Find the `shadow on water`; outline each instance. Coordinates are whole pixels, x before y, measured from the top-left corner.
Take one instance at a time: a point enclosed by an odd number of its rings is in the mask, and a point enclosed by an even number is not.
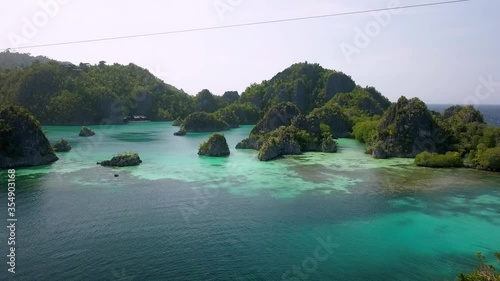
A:
[[[120,141],[129,142],[135,142],[139,143],[148,142],[152,142],[160,139],[159,135],[155,133],[141,132],[121,132],[123,133],[113,134],[111,137]]]

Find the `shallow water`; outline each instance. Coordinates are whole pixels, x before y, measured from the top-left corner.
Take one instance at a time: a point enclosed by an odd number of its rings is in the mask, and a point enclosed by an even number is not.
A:
[[[363,153],[363,145],[348,139],[339,139],[339,152],[335,154],[309,153],[268,162],[257,161],[257,151],[233,149],[236,143],[248,135],[251,125],[225,132],[232,154],[225,158],[210,158],[197,156],[197,147],[209,134],[190,134],[185,137],[172,136],[178,128],[166,122],[132,124],[102,128],[95,127],[96,137],[78,138],[79,127],[43,127],[52,143],[63,137],[73,146],[72,152],[59,154],[60,160],[49,166],[17,169],[18,257],[16,280],[454,280],[458,271],[471,269],[475,264],[475,253],[479,251],[490,257],[500,249],[500,175],[465,169],[428,169],[413,166],[410,159],[376,160]],[[121,151],[137,151],[144,162],[140,166],[116,169],[100,167],[95,162],[108,159]],[[315,258],[315,250],[326,242],[329,246],[321,249],[322,259]],[[5,270],[0,271],[0,280],[9,280]],[[2,240],[6,242],[7,232],[1,230]],[[2,189],[1,197],[4,202],[7,195]]]

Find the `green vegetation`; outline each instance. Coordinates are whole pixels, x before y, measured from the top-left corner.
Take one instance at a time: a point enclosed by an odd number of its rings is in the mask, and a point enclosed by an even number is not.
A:
[[[9,157],[13,157],[22,155],[22,147],[16,143],[16,138],[15,129],[19,129],[21,119],[26,120],[31,126],[23,128],[27,130],[26,134],[32,135],[36,134],[41,129],[39,121],[24,108],[19,106],[9,106],[0,110],[0,153],[2,152]]]
[[[91,124],[97,124],[103,121],[117,123],[121,122],[123,116],[136,115],[146,115],[152,120],[171,120],[177,116],[184,117],[195,111],[193,98],[181,90],[164,83],[153,75],[147,70],[133,64],[125,65],[106,65],[104,61],[95,66],[82,63],[79,65],[65,64],[53,61],[42,63],[36,61],[29,66],[8,71],[0,72],[0,104],[12,105],[22,105],[35,115],[44,124],[54,124],[65,125],[86,123]]]
[[[480,112],[471,106],[463,106],[455,105],[445,110],[443,116],[435,116],[435,119],[442,124],[451,136],[452,150],[460,153],[460,155],[466,157],[465,166],[473,168],[491,171],[500,171],[500,129],[484,123],[484,119]]]
[[[126,151],[128,152],[121,152],[117,154],[110,160],[103,161],[99,163],[100,165],[105,166],[117,167],[134,166],[138,165],[143,162],[142,161],[139,156],[138,153],[134,152],[130,152]]]
[[[378,128],[380,125],[380,116],[376,116],[372,118],[365,118],[358,121],[353,127],[353,134],[354,138],[364,143],[368,143],[372,142],[375,138],[377,134],[378,130]]]
[[[216,111],[222,105],[222,101],[221,97],[213,95],[209,90],[205,89],[204,89],[198,93],[194,98],[195,105],[195,109],[196,111],[212,113]]]
[[[282,126],[287,126],[291,124],[293,118],[299,115],[300,111],[297,106],[290,102],[282,102],[272,107],[272,108],[267,111],[263,118],[258,122],[252,130],[250,134],[262,134],[267,133],[276,129]]]
[[[346,93],[342,93],[338,94],[332,98],[332,101],[336,103],[346,110],[349,116],[354,117],[361,116],[365,116],[382,115],[387,109],[391,104],[389,100],[381,95],[376,89],[372,87],[368,88],[362,88],[358,86],[354,91]]]
[[[359,129],[357,131],[358,137],[364,140],[371,140],[367,145],[367,152],[372,154],[375,158],[401,157],[413,158],[418,154],[424,151],[443,153],[449,150],[450,143],[448,134],[446,128],[442,128],[422,101],[417,98],[408,99],[405,97],[400,97],[396,103],[391,105],[384,114],[374,135],[370,134],[363,136]]]
[[[60,141],[53,145],[53,150],[56,152],[67,152],[71,150],[72,148],[71,146],[66,140],[62,139]]]
[[[207,89],[202,90],[195,96],[190,96],[181,90],[162,82],[145,69],[133,64],[125,65],[114,64],[109,66],[103,61],[96,65],[81,63],[77,65],[48,60],[39,61],[29,55],[12,53],[2,53],[6,57],[23,57],[31,62],[20,67],[7,71],[0,71],[0,103],[22,105],[35,114],[38,119],[44,124],[71,125],[82,124],[97,124],[103,122],[120,123],[123,116],[138,115],[146,115],[151,121],[182,119],[195,112],[218,113],[218,117],[233,127],[243,124],[255,124],[262,117],[262,113],[281,102],[292,102],[306,115],[315,108],[323,106],[329,100],[340,93],[349,93],[356,90],[356,94],[352,94],[354,101],[350,97],[338,99],[351,104],[353,108],[358,104],[364,105],[363,99],[369,100],[376,109],[385,108],[387,100],[373,88],[359,88],[350,77],[341,72],[325,69],[318,64],[301,63],[295,64],[277,74],[272,78],[259,84],[250,85],[241,96],[236,91],[227,91],[221,96],[214,95]],[[352,109],[359,115],[362,110]]]
[[[68,146],[69,144],[66,140],[62,139],[58,142],[58,143],[65,146]]]
[[[40,56],[34,57],[29,54],[26,54],[11,52],[8,50],[4,52],[0,52],[0,71],[17,69],[19,68],[28,67],[35,62],[44,63],[51,61],[48,57]]]
[[[238,146],[258,149],[270,138],[281,140],[279,128],[292,126],[309,134],[309,141],[300,141],[304,136],[290,129],[286,134],[298,143],[302,151],[334,150],[334,137],[353,137],[366,144],[366,151],[377,158],[400,157],[414,157],[427,150],[432,156],[425,154],[420,156],[416,164],[428,166],[459,166],[457,159],[446,152],[456,152],[465,160],[465,166],[490,171],[499,171],[500,129],[485,124],[482,114],[472,106],[453,106],[445,110],[444,114],[429,111],[424,103],[417,98],[409,99],[402,97],[394,105],[373,87],[361,87],[349,76],[341,72],[323,68],[318,64],[296,63],[278,73],[270,79],[250,85],[240,96],[237,91],[227,91],[222,96],[214,95],[207,88],[192,96],[156,78],[147,70],[133,64],[125,65],[108,65],[102,61],[98,65],[62,63],[44,58],[34,58],[26,54],[0,52],[0,65],[10,65],[0,69],[0,105],[23,105],[44,124],[70,125],[74,124],[121,123],[124,115],[146,115],[151,121],[166,120],[175,120],[172,125],[181,126],[177,136],[189,132],[221,131],[247,124],[256,124],[249,138]],[[9,135],[13,128],[0,119],[0,131],[5,137],[0,140],[0,147],[13,153]],[[94,134],[84,129],[83,134]],[[274,137],[267,134],[276,130]]]
[[[467,160],[467,164],[471,167],[482,170],[492,171],[496,171],[496,172],[500,171],[500,145],[492,148],[485,147],[487,146],[483,144],[479,144],[476,150],[471,151],[469,155]]]
[[[325,69],[318,64],[311,64],[306,62],[294,64],[276,75],[271,80],[266,80],[259,84],[251,84],[241,95],[240,102],[249,102],[257,108],[266,112],[274,106],[282,102],[292,102],[305,114],[309,112],[313,109],[324,104],[336,94],[342,92],[351,92],[355,87],[354,81],[348,76],[341,72]]]
[[[217,111],[214,115],[216,118],[222,121],[227,124],[230,128],[235,128],[239,127],[240,121],[240,120],[238,116],[235,111],[227,107]]]
[[[484,123],[484,119],[481,113],[477,110],[471,105],[465,106],[458,105],[454,105],[446,109],[443,114],[443,117],[448,120],[454,125],[466,124],[476,122],[480,123]]]
[[[301,128],[297,128],[295,124],[288,126],[282,126],[277,129],[262,135],[257,138],[255,142],[257,143],[256,147],[259,151],[258,159],[262,161],[271,160],[282,155],[289,155],[300,154],[307,151],[319,151],[332,153],[337,151],[337,144],[332,135],[328,132],[321,134],[321,131],[316,128],[316,135],[312,130],[310,131]]]
[[[316,108],[309,113],[308,118],[316,118],[322,123],[330,127],[330,132],[333,136],[338,137],[349,137],[350,133],[352,130],[353,122],[344,109],[332,100],[324,105],[320,107]]]
[[[183,136],[187,135],[187,133],[184,129],[180,128],[182,129],[178,129],[180,130],[176,132],[173,134],[176,136]]]
[[[179,116],[172,122],[172,126],[181,126],[183,122],[182,118]]]
[[[242,124],[255,124],[262,116],[259,108],[240,100],[239,92],[229,91],[220,96],[214,95],[207,89],[202,90],[195,96],[191,96],[183,91],[165,83],[151,74],[148,70],[133,64],[125,65],[114,64],[109,66],[103,61],[96,65],[82,63],[75,65],[16,53],[0,52],[0,105],[20,105],[25,107],[37,117],[44,125],[67,125],[113,123],[121,123],[124,116],[143,115],[154,121],[182,119],[195,112],[219,113],[227,121],[236,114],[237,119],[231,119],[233,127]],[[1,68],[3,64],[13,66],[8,68]]]
[[[252,125],[257,123],[260,119],[262,115],[260,110],[256,108],[256,107],[249,103],[233,103],[229,105],[216,111],[215,114],[222,120],[229,124],[232,123],[239,125]]]
[[[500,171],[500,129],[486,124],[481,113],[472,106],[462,106],[456,105],[446,109],[443,115],[429,111],[424,103],[417,99],[408,100],[402,96],[396,104],[392,105],[384,114],[381,120],[377,122],[376,115],[372,120],[365,117],[353,118],[357,121],[353,129],[354,138],[367,143],[367,151],[376,157],[383,158],[395,156],[404,157],[411,157],[416,156],[415,164],[420,166],[435,167],[467,167],[490,171]],[[466,158],[465,163],[461,158]]]
[[[459,274],[458,279],[460,281],[500,281],[500,274],[495,273],[495,269],[492,265],[486,264],[484,256],[478,251],[477,256],[479,261],[479,265],[475,268],[473,272],[467,273],[466,274],[462,273]],[[500,253],[494,253],[499,263],[500,265]]]
[[[58,160],[47,138],[41,129],[40,124],[37,119],[25,109],[18,106],[8,106],[0,110],[0,168],[9,168],[27,166],[33,166],[47,164]]]
[[[430,153],[426,151],[417,155],[414,162],[418,166],[430,167],[439,168],[460,167],[464,166],[462,158],[458,152],[448,152],[445,154]]]
[[[495,128],[484,123],[483,117],[479,111],[470,106],[465,107],[456,105],[445,110],[443,117],[436,115],[436,119],[444,124],[452,136],[453,150],[459,151],[463,155],[475,150],[478,144],[482,143],[491,148],[497,145],[497,139],[500,139],[500,128]]]
[[[271,160],[281,155],[296,154],[302,153],[301,149],[305,149],[310,138],[310,135],[306,131],[298,129],[292,126],[283,126],[275,130],[266,134],[261,140],[263,143],[259,150],[258,159],[262,161],[266,161]]]
[[[90,128],[91,127],[84,126],[83,128],[82,126],[81,132],[80,130],[79,136],[83,137],[87,137],[95,135],[95,131],[94,133]]]
[[[237,91],[226,91],[222,96],[222,100],[225,106],[238,102],[240,98],[240,96]]]
[[[14,141],[14,137],[13,128],[8,124],[4,118],[3,116],[1,119],[0,117],[0,151],[4,152],[6,155],[10,157],[15,155],[16,153],[16,149]],[[13,113],[8,111],[6,113],[7,115],[11,115]]]
[[[213,113],[199,112],[195,112],[186,117],[181,127],[181,128],[187,132],[209,132],[226,130],[230,128],[228,124],[220,119],[217,115]]]
[[[249,137],[238,144],[235,148],[244,149],[252,149],[259,150],[258,158],[262,161],[271,160],[281,155],[298,154],[308,151],[337,152],[337,144],[332,135],[330,126],[321,122],[320,118],[314,115],[305,117],[294,104],[290,102],[283,102],[269,109],[264,117],[254,128],[251,132]]]
[[[125,152],[120,152],[115,155],[115,156],[120,157],[128,158],[133,159],[135,159],[139,157],[138,153],[137,152],[127,151],[123,151]]]
[[[298,129],[294,126],[283,126],[273,131],[268,133],[265,137],[267,139],[266,143],[270,140],[277,140],[278,143],[287,138],[292,139],[300,146],[301,150],[306,150],[308,145],[312,140],[311,135],[305,130]]]
[[[211,135],[208,140],[200,144],[198,155],[217,157],[221,157],[230,155],[229,146],[228,148],[227,142],[223,134],[219,134],[217,133],[212,135]]]

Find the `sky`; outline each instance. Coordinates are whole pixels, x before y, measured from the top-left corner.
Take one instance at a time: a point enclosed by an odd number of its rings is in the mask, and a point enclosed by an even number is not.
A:
[[[500,104],[500,16],[500,0],[471,0],[460,3],[294,21],[127,39],[35,48],[21,48],[26,46],[211,27],[218,27],[237,24],[341,13],[440,2],[446,0],[377,0],[363,1],[341,0],[151,0],[134,1],[124,0],[24,0],[20,1],[3,1],[0,13],[0,49],[11,48],[16,51],[40,55],[77,64],[81,62],[95,64],[101,61],[124,64],[133,63],[148,69],[164,81],[193,95],[206,88],[218,96],[231,89],[241,93],[251,84],[270,79],[276,74],[294,63],[301,62],[318,63],[324,67],[341,71],[349,75],[361,86],[373,86],[394,102],[401,96],[418,97],[427,103],[488,104]]]

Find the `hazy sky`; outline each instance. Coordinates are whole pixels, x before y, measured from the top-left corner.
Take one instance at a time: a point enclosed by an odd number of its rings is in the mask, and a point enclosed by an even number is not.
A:
[[[419,97],[428,103],[463,103],[500,104],[500,0],[471,0],[468,2],[395,11],[389,14],[363,14],[290,22],[121,40],[17,50],[35,55],[43,55],[63,61],[97,63],[102,60],[108,63],[134,63],[150,70],[166,82],[193,94],[205,88],[219,95],[228,90],[242,91],[252,83],[268,79],[293,63],[305,61],[319,63],[324,67],[339,70],[351,75],[358,85],[373,85],[394,102],[401,95]],[[4,1],[0,13],[0,48],[169,31],[337,13],[437,2],[444,0],[377,0],[363,1],[341,0],[149,0],[138,1],[116,0],[38,0]]]

